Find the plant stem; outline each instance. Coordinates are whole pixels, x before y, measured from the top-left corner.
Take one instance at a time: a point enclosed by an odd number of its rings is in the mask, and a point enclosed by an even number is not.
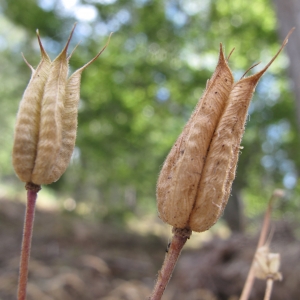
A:
[[[274,202],[276,198],[281,198],[284,194],[282,190],[274,190],[274,191],[269,201],[267,209],[265,213],[263,224],[258,243],[255,253],[256,255],[257,250],[264,245],[267,237],[267,235],[269,228],[272,211],[273,203]],[[246,280],[241,296],[239,300],[248,300],[254,281],[255,278],[254,274],[254,270],[255,254]]]
[[[272,278],[268,278],[266,284],[266,290],[264,298],[264,300],[269,300],[271,299],[271,295],[273,286],[273,282],[274,282]]]
[[[26,300],[26,293],[28,274],[28,266],[30,257],[30,253],[32,236],[34,218],[35,210],[35,205],[38,191],[42,188],[39,186],[32,183],[27,183],[25,187],[27,191],[27,203],[25,216],[22,245],[21,251],[20,266],[19,276],[18,293],[18,300]]]
[[[173,228],[172,232],[174,234],[171,242],[167,252],[165,258],[163,265],[158,275],[157,281],[149,300],[160,300],[168,283],[170,279],[174,269],[179,256],[184,245],[191,235],[192,231],[186,227],[185,229]]]
[[[257,247],[255,253],[256,253],[259,248],[263,246],[266,240],[267,234],[269,228],[270,220],[272,209],[272,201],[269,201],[269,204],[266,212],[265,215],[261,232]],[[254,281],[255,277],[254,274],[254,264],[255,260],[253,259],[247,278],[241,295],[240,300],[248,300]]]

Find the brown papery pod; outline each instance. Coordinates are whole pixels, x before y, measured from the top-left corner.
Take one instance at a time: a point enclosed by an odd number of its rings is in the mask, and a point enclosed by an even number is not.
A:
[[[77,126],[78,103],[80,98],[80,81],[82,72],[93,62],[97,59],[107,46],[109,42],[103,48],[92,60],[76,71],[68,78],[69,64],[69,60],[72,54],[67,57],[67,52],[76,24],[75,24],[64,48],[54,61],[52,62],[45,51],[38,35],[42,58],[36,70],[25,60],[32,71],[32,77],[24,93],[18,112],[15,133],[13,151],[12,155],[14,168],[18,176],[22,181],[39,186],[43,184],[49,184],[58,180],[68,166],[75,145]]]
[[[57,156],[58,156],[62,140],[62,114],[64,107],[65,94],[68,72],[68,62],[67,51],[76,25],[75,23],[68,40],[63,50],[52,63],[49,75],[45,86],[43,98],[41,106],[41,116],[39,136],[36,158],[31,180],[34,183],[38,185],[44,184],[48,184],[53,182],[49,176],[51,172]]]
[[[288,37],[292,33],[293,28],[284,41],[279,51],[265,68],[256,74],[242,79],[234,84],[231,72],[226,62],[221,47],[219,61],[216,69],[211,79],[208,83],[204,94],[187,124],[169,154],[164,164],[159,177],[157,187],[157,196],[159,216],[164,221],[177,228],[189,228],[194,231],[204,231],[211,227],[218,219],[226,206],[235,174],[241,139],[243,134],[248,108],[256,85],[261,77],[279,54],[288,41]]]
[[[230,193],[232,183],[234,179],[240,147],[241,140],[244,132],[248,108],[256,86],[259,80],[280,53],[288,41],[288,37],[293,32],[291,31],[285,39],[281,47],[277,53],[262,71],[246,78],[243,78],[234,84],[226,107],[214,134],[209,150],[203,170],[202,175],[198,189],[198,193],[195,202],[189,221],[189,227],[194,231],[200,232],[209,229],[220,217],[227,203]]]
[[[209,146],[215,129],[223,111],[229,96],[234,80],[223,53],[222,46],[220,44],[220,51],[219,60],[215,71],[212,77],[208,82],[207,87],[194,112],[190,119],[184,128],[182,133],[179,137],[165,161],[160,174],[157,185],[157,199],[160,218],[164,221],[175,227],[180,228],[188,227],[188,222],[195,200],[198,191],[198,187]]]

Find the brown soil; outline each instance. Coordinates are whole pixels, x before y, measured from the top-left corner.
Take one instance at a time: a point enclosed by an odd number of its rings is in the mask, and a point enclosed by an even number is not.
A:
[[[148,299],[158,271],[164,257],[167,241],[155,236],[141,236],[123,228],[114,228],[106,224],[96,224],[82,219],[73,215],[46,212],[37,210],[33,237],[27,300],[131,300]],[[247,274],[256,244],[256,239],[251,239],[241,235],[233,235],[228,240],[214,239],[205,245],[201,249],[184,251],[179,260],[177,267],[165,294],[164,300],[178,299],[197,300],[233,300],[238,299]],[[0,300],[15,300],[17,283],[20,248],[21,243],[23,219],[25,206],[17,202],[2,200],[0,202]],[[300,249],[299,244],[295,239],[289,226],[281,222],[277,229],[272,244],[272,250],[282,254],[282,265],[283,281],[275,283],[272,299],[300,299],[300,293],[297,289],[300,285],[300,268],[297,263],[300,258]],[[257,279],[253,290],[251,300],[263,298],[265,282]]]

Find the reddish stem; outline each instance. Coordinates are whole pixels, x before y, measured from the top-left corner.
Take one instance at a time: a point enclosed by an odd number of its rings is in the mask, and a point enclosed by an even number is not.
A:
[[[159,272],[157,281],[149,300],[160,300],[168,283],[170,279],[174,269],[179,256],[184,245],[189,238],[191,234],[191,230],[186,228],[185,229],[173,228],[173,237],[167,252],[161,271]]]
[[[24,224],[23,235],[20,264],[19,278],[18,291],[18,300],[26,300],[26,293],[28,274],[28,266],[30,257],[30,253],[32,236],[34,218],[35,210],[35,205],[38,191],[42,188],[39,186],[32,183],[27,183],[25,187],[27,190],[27,202],[25,218]]]

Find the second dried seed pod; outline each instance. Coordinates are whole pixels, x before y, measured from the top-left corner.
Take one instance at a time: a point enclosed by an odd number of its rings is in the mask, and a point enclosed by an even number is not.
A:
[[[104,50],[108,44],[88,63],[76,71],[68,78],[68,69],[69,57],[67,55],[67,50],[75,28],[74,26],[65,47],[55,60],[51,62],[42,45],[39,38],[42,55],[42,60],[35,71],[30,65],[32,72],[32,77],[25,92],[19,108],[15,132],[13,151],[13,165],[16,173],[21,180],[28,183],[31,182],[37,185],[49,184],[57,180],[64,172],[70,160],[75,144],[77,125],[77,118],[78,104],[80,96],[80,80],[83,70],[93,62]]]
[[[220,217],[227,203],[235,173],[241,141],[244,129],[249,104],[258,81],[287,43],[291,31],[286,38],[278,52],[266,67],[261,71],[234,84],[228,85],[229,90],[223,94],[222,105],[212,97],[208,99],[209,91],[217,91],[217,83],[229,82],[225,72],[219,74],[215,71],[213,79],[217,73],[221,77],[219,82],[210,80],[206,91],[197,107],[196,112],[204,105],[208,105],[209,109],[203,114],[194,113],[177,141],[173,147],[164,164],[158,180],[157,189],[157,196],[159,215],[162,220],[177,228],[187,228],[199,232],[209,229]],[[221,111],[216,115],[216,105]],[[227,73],[232,74],[226,64]],[[209,117],[213,120],[217,117],[216,121],[210,122]],[[184,149],[180,148],[184,141]]]

